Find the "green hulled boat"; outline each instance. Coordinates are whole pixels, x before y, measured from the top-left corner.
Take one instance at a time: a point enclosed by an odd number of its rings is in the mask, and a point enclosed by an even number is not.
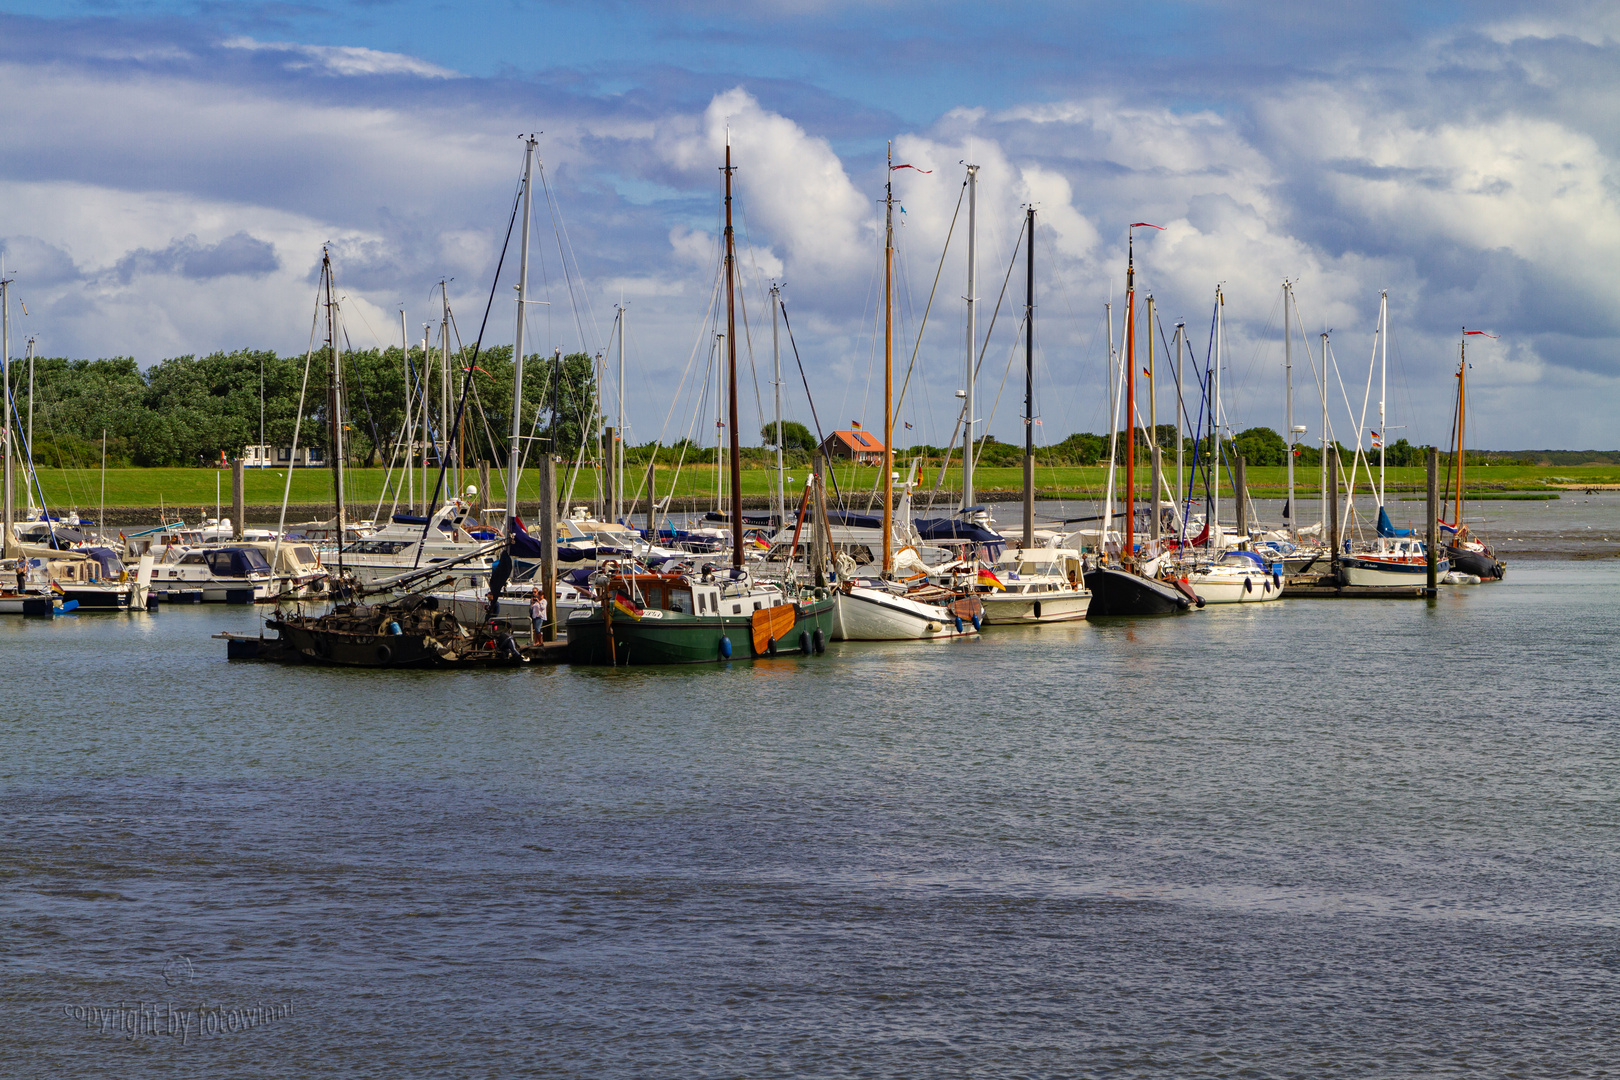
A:
[[[567,623],[569,662],[581,664],[650,665],[713,663],[728,660],[822,653],[832,632],[835,600],[820,588],[795,598],[786,594],[781,586],[742,579],[734,581],[707,580],[679,575],[646,573],[612,576],[599,591],[596,607],[577,609]]]

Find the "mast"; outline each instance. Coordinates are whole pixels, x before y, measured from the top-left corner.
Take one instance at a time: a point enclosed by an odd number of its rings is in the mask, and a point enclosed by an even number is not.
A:
[[[1024,509],[1023,544],[1026,549],[1034,546],[1033,526],[1034,510],[1034,445],[1033,430],[1035,423],[1033,399],[1033,357],[1034,311],[1033,295],[1035,283],[1034,250],[1035,206],[1031,204],[1027,209],[1027,264],[1025,330],[1026,358],[1026,399],[1025,410],[1026,444],[1023,499]]]
[[[772,305],[773,372],[777,482],[776,489],[775,512],[779,528],[785,525],[785,476],[783,442],[781,394],[781,358],[779,342],[780,284],[773,284],[770,290]]]
[[[619,308],[618,361],[615,440],[613,446],[612,468],[614,473],[614,504],[612,508],[613,521],[618,522],[622,520],[624,505],[624,412],[626,308],[622,296]]]
[[[34,508],[33,497],[38,486],[37,469],[32,458],[34,445],[35,353],[35,337],[29,336],[26,340],[26,351],[28,375],[28,392],[29,400],[26,430],[26,443],[28,458],[24,471],[24,484],[26,503],[28,516],[32,517]]]
[[[1464,475],[1466,464],[1466,337],[1466,328],[1460,346],[1460,357],[1458,379],[1457,463],[1456,477],[1455,515],[1453,525],[1460,531],[1463,521]]]
[[[1210,438],[1211,450],[1210,464],[1211,474],[1211,502],[1208,520],[1208,545],[1212,550],[1224,547],[1219,520],[1220,512],[1220,483],[1222,426],[1221,405],[1221,366],[1223,350],[1224,310],[1223,286],[1216,285],[1216,326],[1214,338],[1214,362],[1211,375]]]
[[[1160,487],[1162,480],[1162,465],[1161,450],[1157,438],[1156,397],[1155,302],[1151,292],[1147,298],[1148,346],[1149,411],[1149,440],[1151,467],[1151,492],[1149,503],[1151,509],[1150,536],[1156,553],[1160,539]]]
[[[1328,501],[1331,497],[1336,500],[1336,491],[1330,496],[1328,489],[1328,451],[1329,445],[1326,373],[1327,375],[1329,334],[1324,331],[1321,335],[1321,354],[1323,358],[1322,376],[1319,386],[1321,396],[1322,418],[1320,480],[1321,502],[1321,531],[1318,538],[1326,538],[1328,515]]]
[[[1128,240],[1128,255],[1125,342],[1125,373],[1124,383],[1127,430],[1129,434],[1126,461],[1125,523],[1123,557],[1127,562],[1134,561],[1134,517],[1136,448],[1135,443],[1135,327],[1134,304],[1134,239],[1132,234]]]
[[[514,372],[510,442],[506,478],[506,532],[509,538],[516,534],[518,478],[521,457],[523,372],[524,366],[524,340],[530,236],[530,217],[532,201],[532,170],[537,139],[531,134],[525,140],[521,235],[516,322],[514,338]],[[488,493],[484,492],[484,506],[488,503]]]
[[[740,485],[740,425],[737,383],[737,358],[735,324],[735,256],[732,217],[732,171],[729,137],[726,148],[725,181],[725,258],[727,325],[727,362],[730,430],[729,435],[731,495],[731,520],[733,535],[733,567],[740,570],[744,564],[742,505]]]
[[[1386,424],[1385,403],[1387,387],[1387,341],[1388,333],[1387,310],[1387,289],[1381,294],[1380,317],[1380,343],[1381,347],[1379,417],[1379,469],[1378,502],[1381,509],[1385,503],[1385,450],[1388,440],[1388,430]]]
[[[967,168],[968,200],[967,278],[966,297],[966,365],[962,510],[974,505],[974,466],[976,305],[976,189],[978,166],[969,164]],[[886,245],[886,258],[892,265],[892,181]],[[890,289],[890,280],[886,277],[885,289]],[[890,333],[886,322],[886,342]],[[892,169],[892,143],[889,161]],[[892,266],[886,273],[892,273]]]
[[[428,456],[430,444],[436,445],[436,440],[431,438],[429,402],[430,396],[428,371],[431,323],[424,323],[422,348],[423,370],[420,379],[420,426],[423,437],[422,444],[421,475],[421,503],[423,515],[429,513],[427,506],[430,497],[427,486],[429,477]],[[413,493],[413,512],[416,506]]]
[[[1185,322],[1177,322],[1175,334],[1176,357],[1175,368],[1176,390],[1176,479],[1177,505],[1176,520],[1180,523],[1183,540],[1185,531],[1185,502],[1186,498],[1184,482],[1183,390],[1183,350]]]
[[[1283,286],[1283,315],[1285,366],[1285,398],[1287,477],[1287,525],[1291,535],[1297,539],[1297,530],[1294,525],[1297,514],[1295,507],[1294,454],[1295,434],[1294,430],[1291,352],[1291,331],[1289,319],[1289,307],[1291,292],[1290,283],[1285,279]]]
[[[0,431],[3,435],[4,465],[3,475],[3,505],[0,505],[0,555],[13,543],[13,526],[15,515],[15,497],[13,463],[14,454],[12,420],[12,400],[9,364],[9,286],[12,281],[4,276],[3,258],[0,258],[0,379],[3,383],[3,399],[0,403],[4,416],[0,420]]]
[[[893,289],[894,248],[893,243],[892,140],[888,148],[888,171],[886,177],[884,279],[884,443],[882,466],[883,509],[882,522],[882,571],[885,577],[893,571],[892,527],[893,523],[893,419],[892,415]],[[967,436],[969,449],[964,461],[964,510],[969,504],[970,493],[967,484],[971,481],[972,382],[970,377],[968,388]],[[969,341],[971,347],[972,335],[971,301],[969,311]],[[970,200],[970,253],[972,249],[972,204]],[[976,171],[976,167],[970,167],[970,179]],[[969,354],[970,376],[972,359],[970,347]]]
[[[330,431],[330,448],[336,506],[337,548],[341,571],[343,546],[346,539],[346,511],[344,463],[343,459],[341,365],[337,325],[337,310],[333,292],[333,278],[329,249],[323,248],[323,272],[327,294],[326,303],[328,318],[329,371],[328,404]]]

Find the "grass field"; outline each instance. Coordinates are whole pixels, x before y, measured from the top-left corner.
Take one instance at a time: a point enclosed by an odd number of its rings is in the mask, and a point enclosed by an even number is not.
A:
[[[231,501],[231,477],[228,471],[192,468],[108,469],[104,504],[116,507],[213,507],[217,491],[227,511]],[[1547,492],[1565,484],[1577,486],[1620,485],[1620,465],[1582,466],[1478,466],[1469,470],[1469,492],[1476,498],[1496,492]],[[85,512],[100,503],[101,475],[97,470],[56,470],[39,472],[46,500],[53,509],[75,507]],[[1099,494],[1106,481],[1105,467],[1037,467],[1035,483],[1044,497]],[[291,500],[295,504],[330,503],[333,479],[326,469],[294,469]],[[280,503],[286,478],[285,470],[247,470],[246,502],[259,505]],[[353,469],[346,474],[352,504],[376,503],[383,486],[385,469]],[[715,490],[715,468],[689,465],[680,471],[675,495],[700,497]],[[1007,492],[1021,489],[1022,471],[1016,468],[982,468],[976,471],[976,489],[981,492]],[[1278,467],[1248,469],[1250,492],[1260,496],[1280,496],[1286,488],[1286,469]],[[843,466],[836,471],[837,485],[844,491],[870,492],[877,478],[877,469]],[[1422,468],[1388,469],[1387,485],[1390,491],[1421,491],[1425,485]],[[775,475],[771,471],[756,469],[742,472],[744,495],[768,495]],[[586,501],[596,495],[595,474],[582,470],[574,479],[573,499]],[[1296,491],[1303,496],[1316,493],[1318,474],[1314,469],[1296,471]],[[535,471],[526,471],[519,496],[525,501],[536,499]],[[658,497],[669,495],[674,470],[658,470]],[[790,499],[803,485],[805,469],[788,470]],[[945,479],[944,491],[960,491],[960,471],[954,467]],[[491,477],[494,498],[504,500],[504,487],[498,470]],[[938,472],[938,464],[923,469],[923,490],[930,488]],[[632,467],[629,481],[632,493],[643,483],[643,472]],[[1147,468],[1139,469],[1140,490],[1146,491]],[[566,490],[568,472],[559,475],[559,485]],[[1365,472],[1360,473],[1357,487],[1366,490]],[[467,482],[477,484],[477,473],[469,471]]]

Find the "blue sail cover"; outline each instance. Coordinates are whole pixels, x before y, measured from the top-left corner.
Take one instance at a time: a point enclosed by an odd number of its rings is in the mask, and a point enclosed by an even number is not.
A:
[[[981,526],[956,518],[915,519],[914,524],[921,540],[933,542],[971,542],[983,551],[984,557],[992,561],[998,558],[1007,543],[1003,537]]]
[[[1384,507],[1380,507],[1377,525],[1377,533],[1379,537],[1388,538],[1400,538],[1413,536],[1415,530],[1409,529],[1398,529],[1393,527],[1388,516],[1387,511]]]
[[[543,545],[527,532],[520,518],[515,517],[511,519],[512,533],[509,543],[509,549],[514,557],[524,559],[540,559],[543,554]]]

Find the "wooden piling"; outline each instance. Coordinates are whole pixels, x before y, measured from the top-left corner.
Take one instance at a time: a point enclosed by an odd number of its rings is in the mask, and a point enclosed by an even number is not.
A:
[[[1426,595],[1431,598],[1437,596],[1438,576],[1438,564],[1437,549],[1438,533],[1439,473],[1438,450],[1431,445],[1428,449],[1426,464],[1427,468],[1426,547],[1427,582]]]
[[[541,546],[541,566],[542,588],[546,603],[547,619],[543,629],[543,639],[548,642],[557,640],[557,587],[556,574],[557,540],[556,466],[555,459],[549,452],[541,456],[538,463],[540,504],[539,509],[539,534],[537,538]]]
[[[233,539],[240,540],[244,537],[245,517],[245,480],[244,463],[240,458],[232,462],[232,505]]]

